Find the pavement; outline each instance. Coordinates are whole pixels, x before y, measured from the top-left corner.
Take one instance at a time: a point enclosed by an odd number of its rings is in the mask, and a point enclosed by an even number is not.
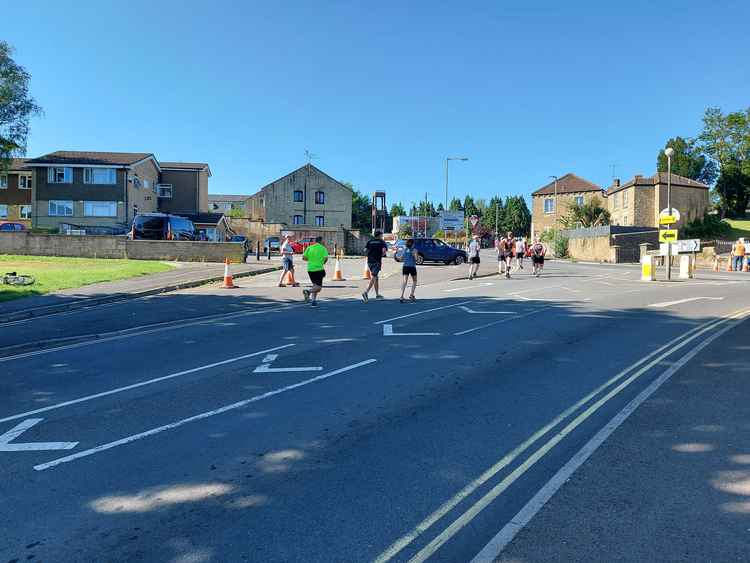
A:
[[[665,371],[705,373],[707,380],[727,372],[706,356],[732,336],[741,347],[748,281],[730,274],[708,272],[691,281],[643,283],[638,268],[549,262],[541,279],[519,271],[509,280],[498,278],[491,254],[484,253],[479,279],[466,281],[466,266],[421,266],[417,303],[399,303],[399,265],[386,260],[382,292],[387,299],[364,304],[358,297],[365,284],[344,265],[346,282],[327,282],[317,308],[302,304],[300,288],[275,288],[278,272],[241,280],[238,290],[222,290],[212,285],[10,323],[0,328],[4,344],[45,341],[38,349],[4,354],[0,387],[0,561],[223,561],[472,561],[535,499],[630,405],[659,382],[656,397],[679,379],[664,380]],[[698,427],[725,426],[726,433],[706,431],[721,470],[737,471],[748,449],[746,425],[733,428],[725,406],[710,420],[693,403]],[[649,485],[651,504],[664,488],[683,486],[660,456],[648,454],[655,436],[639,436],[643,471],[658,471],[663,486]],[[522,550],[555,542],[555,531],[538,528],[529,541],[492,556],[546,561],[546,552]],[[734,545],[706,535],[703,550],[682,560],[732,560]],[[669,543],[653,536],[659,523],[648,523],[638,541],[652,544],[651,559],[670,560]],[[746,489],[742,474],[724,475],[724,494],[741,503]],[[683,428],[668,411],[653,413],[642,428]],[[594,479],[599,490],[624,472],[620,464],[601,466]],[[697,438],[685,434],[669,444],[688,444],[678,453],[692,459],[702,455]],[[605,448],[639,416],[651,410],[648,399],[600,447]],[[707,522],[718,507],[699,495],[692,507]],[[590,549],[582,560],[609,560],[610,551]],[[728,401],[729,393],[711,391],[693,399]],[[536,516],[515,531],[519,543],[537,522]],[[604,449],[597,450],[572,475],[581,475]],[[633,528],[643,527],[638,506],[631,512]],[[582,515],[599,496],[593,486],[589,505],[581,505]],[[53,343],[74,334],[77,341]],[[579,517],[580,528],[594,519]],[[681,413],[686,425],[692,410]]]

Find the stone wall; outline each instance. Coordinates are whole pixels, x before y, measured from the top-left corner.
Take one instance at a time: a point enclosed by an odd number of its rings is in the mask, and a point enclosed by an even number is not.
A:
[[[173,241],[125,240],[125,257],[130,259],[179,261],[194,262],[224,262],[227,258],[234,263],[244,262],[245,255],[243,243],[225,243],[202,241]]]
[[[570,238],[568,244],[568,255],[576,260],[602,262],[613,262],[613,251],[610,245],[610,236],[604,236],[585,238]]]

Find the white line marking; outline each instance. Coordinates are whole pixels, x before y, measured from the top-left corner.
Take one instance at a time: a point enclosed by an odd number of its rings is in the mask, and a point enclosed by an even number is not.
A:
[[[645,365],[586,409],[530,456],[520,465],[482,497],[411,559],[408,563],[421,563],[431,556],[443,545],[470,522],[485,508],[542,458],[556,445],[583,423],[613,397],[642,375],[676,351],[683,347],[702,334],[732,320],[731,318],[725,318],[698,332]],[[743,313],[747,314],[748,310]]]
[[[431,332],[413,333],[394,333],[393,331],[392,324],[383,324],[383,337],[396,336],[439,336],[440,333]]]
[[[513,314],[518,313],[513,311],[477,311],[470,308],[466,306],[461,306],[460,308],[468,313],[473,314]]]
[[[173,429],[177,428],[189,423],[241,408],[249,404],[264,400],[272,397],[358,368],[376,362],[376,359],[372,358],[367,360],[338,369],[297,383],[212,410],[208,411],[155,428],[86,450],[45,463],[34,466],[35,471],[42,471],[79,459],[86,457],[130,443]]]
[[[457,303],[429,309],[409,314],[399,316],[375,322],[375,325],[381,324],[388,323],[392,321],[415,316],[435,311],[467,304],[471,302],[469,300]]]
[[[44,442],[20,443],[10,444],[9,442],[13,440],[23,433],[43,420],[42,418],[31,418],[22,422],[7,432],[0,436],[0,452],[36,451],[53,450],[63,450],[75,448],[79,442]]]
[[[741,318],[708,337],[666,370],[617,414],[562,467],[503,528],[493,538],[470,563],[491,563],[529,522],[571,476],[632,413],[678,371],[682,367],[710,343],[745,320]]]
[[[722,321],[712,320],[691,329],[671,340],[624,369],[585,396],[573,405],[566,409],[502,458],[428,516],[410,532],[397,540],[376,559],[374,563],[386,563],[452,510],[462,501],[483,485],[527,450],[551,430],[561,423],[603,391],[623,378],[634,369],[645,363],[688,336],[706,329],[710,329]]]
[[[491,282],[484,282],[482,283],[477,284],[470,286],[465,286],[456,288],[446,289],[442,291],[447,292],[452,292],[459,291],[467,289],[471,289],[475,288],[479,286],[490,286],[495,285]]]
[[[267,354],[262,360],[263,363],[269,363],[273,362],[277,357],[278,359],[278,354]]]
[[[22,413],[5,417],[0,419],[0,423],[13,420],[27,417],[31,415],[37,414],[85,402],[134,389],[159,382],[224,365],[270,352],[294,346],[296,344],[287,344],[276,347],[209,364],[133,384],[86,396]]]
[[[552,307],[542,307],[529,312],[524,314],[518,315],[511,317],[507,317],[500,320],[481,325],[462,331],[454,333],[455,337],[456,336],[464,335],[478,330],[492,326],[506,322],[526,317],[537,313],[544,310],[550,309]]]
[[[662,308],[668,307],[674,305],[695,301],[700,300],[723,300],[725,297],[692,297],[673,301],[656,303],[648,305],[649,307]]]

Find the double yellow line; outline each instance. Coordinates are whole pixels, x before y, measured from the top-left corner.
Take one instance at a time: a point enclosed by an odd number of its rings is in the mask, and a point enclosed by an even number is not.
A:
[[[671,355],[707,333],[731,321],[743,319],[750,314],[750,308],[746,308],[719,319],[702,324],[673,339],[621,371],[539,429],[525,441],[503,457],[422,521],[415,528],[392,544],[375,559],[375,563],[384,563],[389,561],[451,511],[461,502],[514,461],[554,428],[563,422],[601,393],[616,384],[616,386],[588,407],[535,451],[521,464],[470,507],[415,555],[408,562],[419,563],[425,561],[469,523],[484,509],[541,459],[556,445],[588,419],[606,403],[642,375]]]

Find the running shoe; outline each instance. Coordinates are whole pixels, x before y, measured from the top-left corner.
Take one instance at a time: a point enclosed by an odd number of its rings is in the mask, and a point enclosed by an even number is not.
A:
[[[377,294],[376,297],[377,300],[383,300],[384,298],[384,296],[380,294]]]
[[[369,297],[367,293],[368,292],[363,292],[361,295],[364,302],[366,303],[369,301]]]
[[[303,294],[305,303],[309,302],[310,298],[310,291],[307,289],[303,289]]]

